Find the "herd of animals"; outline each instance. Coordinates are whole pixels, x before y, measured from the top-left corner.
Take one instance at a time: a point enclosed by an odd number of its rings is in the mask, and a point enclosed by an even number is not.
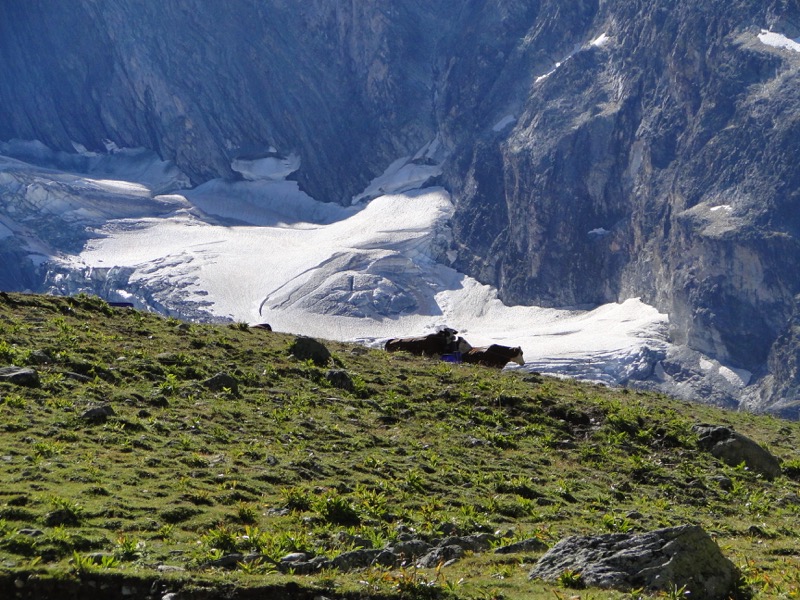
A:
[[[384,346],[385,350],[390,352],[403,351],[420,356],[439,357],[450,362],[460,362],[498,368],[503,369],[510,361],[524,366],[523,353],[521,347],[511,347],[495,344],[483,347],[472,347],[464,338],[457,336],[458,331],[448,327],[444,327],[436,332],[421,337],[393,338],[388,340]],[[260,323],[249,327],[272,331],[272,327],[267,323]],[[123,302],[110,302],[110,306],[123,307],[133,307],[133,303]]]
[[[384,347],[388,352],[403,351],[418,355],[440,357],[453,362],[461,362],[471,364],[478,364],[501,369],[510,362],[514,362],[520,365],[524,365],[523,353],[521,347],[510,347],[497,344],[474,348],[462,337],[457,337],[458,332],[453,329],[446,327],[439,331],[421,337],[399,338],[394,338],[387,341]]]
[[[457,336],[458,331],[448,327],[443,327],[439,331],[420,337],[396,338],[389,339],[384,346],[385,350],[391,352],[402,351],[421,356],[438,357],[449,362],[460,362],[498,368],[503,369],[510,361],[524,366],[523,353],[521,347],[511,347],[495,344],[483,347],[472,347],[464,338]],[[251,327],[272,331],[270,324],[262,323]]]

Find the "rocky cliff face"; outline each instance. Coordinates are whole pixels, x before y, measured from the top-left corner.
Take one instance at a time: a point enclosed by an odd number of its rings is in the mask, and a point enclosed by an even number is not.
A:
[[[345,203],[397,157],[411,155],[437,135],[447,154],[441,179],[457,200],[453,226],[459,269],[499,288],[506,302],[558,306],[595,304],[639,296],[670,315],[673,339],[685,345],[687,356],[665,361],[664,378],[694,382],[709,401],[797,415],[800,398],[798,359],[800,176],[795,164],[800,152],[800,47],[790,41],[800,36],[800,6],[793,0],[742,1],[504,0],[430,3],[416,0],[311,0],[307,2],[238,0],[222,4],[185,0],[143,5],[125,0],[5,1],[0,9],[0,139],[38,139],[53,149],[145,147],[174,162],[196,184],[213,177],[236,177],[235,160],[296,155],[300,165],[294,176],[317,199]],[[706,386],[701,354],[755,375],[748,389]]]

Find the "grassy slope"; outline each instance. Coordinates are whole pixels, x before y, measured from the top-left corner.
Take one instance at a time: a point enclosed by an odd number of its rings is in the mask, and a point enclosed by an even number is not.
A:
[[[284,575],[256,565],[227,573],[202,570],[198,566],[224,552],[257,550],[278,558],[293,549],[332,556],[353,548],[353,534],[382,545],[405,527],[421,536],[438,537],[444,525],[465,533],[485,530],[507,532],[510,541],[536,536],[551,545],[568,534],[649,529],[696,522],[714,535],[724,554],[737,564],[759,597],[796,597],[800,592],[800,559],[797,545],[800,492],[797,480],[784,476],[769,483],[742,469],[726,467],[698,449],[690,428],[696,422],[728,424],[774,451],[790,476],[800,472],[799,424],[669,400],[661,396],[464,365],[454,365],[327,341],[336,365],[352,374],[355,392],[330,387],[324,376],[327,370],[292,358],[286,350],[294,337],[238,326],[191,325],[126,309],[111,309],[99,299],[4,295],[0,298],[0,366],[34,364],[37,350],[50,354],[53,363],[36,367],[42,377],[39,389],[0,384],[0,572],[74,578],[75,573],[153,575],[157,565],[176,565],[189,570],[171,577],[254,586],[292,582],[315,589],[417,594],[426,589],[471,598],[570,597],[570,590],[526,580],[537,553],[512,556],[476,554],[440,571],[373,569],[350,574]],[[221,371],[237,377],[240,394],[205,389],[200,382]],[[87,408],[109,403],[116,415],[95,424],[79,417]],[[100,552],[106,564],[93,566],[87,556]],[[591,598],[625,596],[592,589]],[[37,537],[17,533],[26,527],[42,530]],[[719,476],[730,478],[733,489],[723,490]]]

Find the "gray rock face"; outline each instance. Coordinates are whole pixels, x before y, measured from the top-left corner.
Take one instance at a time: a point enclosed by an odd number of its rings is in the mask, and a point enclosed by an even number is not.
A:
[[[515,123],[499,133],[487,126],[475,144],[456,147],[460,157],[449,163],[448,180],[459,197],[453,235],[459,246],[459,268],[499,286],[505,301],[559,306],[602,303],[637,296],[669,313],[673,339],[724,363],[762,375],[768,359],[772,378],[749,389],[749,407],[757,411],[779,402],[783,413],[796,415],[797,384],[797,340],[789,321],[797,311],[798,280],[785,276],[800,264],[797,209],[799,174],[788,158],[800,150],[796,118],[786,119],[796,109],[800,85],[800,55],[765,45],[758,37],[762,28],[773,28],[795,38],[799,32],[800,8],[777,2],[758,3],[682,0],[668,6],[659,2],[582,3],[556,18],[556,3],[541,2],[529,23],[524,43],[499,66],[497,80],[518,61],[534,71],[530,91],[516,98]],[[499,108],[484,87],[468,97],[488,112]],[[720,404],[737,403],[741,389],[711,400]],[[701,382],[693,387],[693,399],[706,399]],[[468,94],[468,76],[451,83]],[[476,44],[474,63],[487,58]],[[606,43],[590,43],[604,33],[608,35]]]
[[[715,543],[700,527],[687,525],[639,534],[610,534],[584,537],[577,536],[564,539],[542,556],[530,573],[530,577],[554,581],[567,569],[581,574],[581,580],[587,585],[627,591],[642,587],[648,592],[667,591],[675,586],[691,593],[691,598],[706,600],[720,600],[736,595],[737,571],[733,563],[723,556]]]
[[[451,10],[416,1],[365,0],[356,4],[315,1],[300,4],[277,0],[210,5],[202,0],[170,1],[145,7],[127,0],[98,3],[82,0],[67,5],[39,5],[13,0],[0,6],[0,53],[4,58],[0,89],[0,105],[18,108],[0,118],[0,139],[37,139],[54,149],[72,151],[74,141],[91,150],[104,151],[106,139],[122,147],[148,147],[176,163],[196,184],[216,176],[235,176],[231,163],[269,155],[271,147],[283,155],[298,154],[304,167],[297,173],[305,189],[319,199],[338,200],[365,188],[367,171],[382,171],[381,158],[386,155],[403,156],[434,138],[432,79],[435,43],[447,26]],[[80,41],[74,40],[73,31],[81,31]]]
[[[0,381],[8,382],[17,385],[27,387],[38,387],[40,383],[38,372],[34,369],[25,367],[8,366],[0,368]]]
[[[700,446],[727,464],[734,467],[744,463],[748,469],[770,479],[780,476],[782,471],[779,460],[767,450],[751,439],[727,427],[710,425],[697,425],[692,428],[698,434]]]
[[[39,3],[9,0],[0,6],[0,140],[39,140],[53,151],[47,159],[75,172],[89,168],[73,149],[144,148],[175,164],[191,181],[169,176],[170,185],[198,184],[214,177],[242,177],[255,159],[291,160],[300,186],[316,199],[346,203],[397,158],[411,155],[435,138],[441,142],[444,161],[438,182],[450,189],[456,204],[453,227],[456,268],[498,288],[506,302],[555,306],[587,305],[638,297],[669,314],[673,341],[729,367],[754,373],[746,388],[677,367],[668,385],[684,387],[691,399],[800,416],[800,278],[795,276],[800,259],[800,171],[795,166],[800,150],[800,52],[765,44],[759,37],[763,28],[794,38],[800,36],[800,5],[782,0],[674,0],[564,3],[560,0],[493,0],[461,6],[417,0],[362,0],[356,3],[248,0],[210,5],[202,0],[170,0],[145,6],[128,0]],[[365,316],[415,310],[415,295],[399,292],[375,301],[369,294],[376,281],[341,278],[328,298],[309,298],[308,302],[354,303]],[[19,238],[0,238],[0,288],[41,290],[41,277]],[[61,224],[39,224],[50,252],[81,242],[87,223],[75,220],[67,236]],[[27,214],[36,181],[20,175],[5,200]],[[96,272],[73,281],[75,290],[91,286],[94,277],[125,279],[125,274]],[[35,162],[42,154],[15,146],[18,157]],[[185,307],[191,316],[204,317],[202,307]],[[133,290],[145,300],[152,291]]]

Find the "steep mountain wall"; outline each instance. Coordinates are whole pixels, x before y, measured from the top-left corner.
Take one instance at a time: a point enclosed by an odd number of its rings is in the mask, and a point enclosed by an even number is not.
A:
[[[457,202],[453,227],[458,269],[497,286],[506,302],[556,306],[589,305],[639,296],[669,314],[674,342],[755,376],[745,394],[704,387],[702,368],[678,360],[665,362],[665,376],[676,382],[698,380],[691,393],[719,403],[743,402],[748,408],[797,415],[800,398],[797,321],[800,310],[800,172],[795,168],[800,151],[800,44],[800,4],[795,0],[654,0],[490,0],[425,2],[421,0],[233,0],[223,3],[188,0],[142,3],[131,0],[5,0],[0,6],[0,140],[37,139],[53,149],[145,147],[174,162],[196,184],[214,177],[234,177],[233,160],[269,156],[299,155],[300,167],[294,175],[304,190],[318,199],[346,203],[397,157],[410,155],[438,135],[447,153],[442,180]]]
[[[484,128],[474,144],[458,144],[449,180],[460,201],[454,227],[462,269],[497,284],[508,302],[565,306],[602,303],[637,296],[670,314],[673,339],[730,365],[762,375],[769,359],[775,378],[784,382],[781,394],[759,391],[759,400],[796,397],[796,373],[775,357],[797,354],[790,318],[797,313],[800,181],[794,158],[800,151],[800,51],[766,45],[759,37],[766,28],[797,38],[800,13],[798,3],[659,2],[572,3],[569,16],[561,3],[540,3],[525,32],[495,73],[494,86],[525,69],[533,80],[525,94],[505,100],[516,121],[507,130],[496,132],[503,106],[496,96],[471,96],[470,116]],[[456,74],[444,84],[466,90],[470,78]],[[471,58],[475,66],[499,49],[489,48]],[[458,118],[444,120],[443,129],[461,130]]]
[[[435,136],[431,68],[437,33],[444,28],[446,10],[428,8],[427,3],[380,0],[338,1],[238,0],[222,3],[200,0],[174,0],[156,3],[121,0],[82,0],[66,3],[55,0],[10,0],[0,5],[0,106],[8,108],[0,118],[0,139],[38,139],[51,148],[72,151],[75,142],[91,150],[104,150],[108,140],[120,147],[145,147],[158,151],[165,159],[174,160],[195,184],[219,176],[233,176],[230,163],[237,158],[267,155],[271,149],[285,155],[298,153],[302,164],[297,177],[315,198],[341,202],[366,186],[368,174],[384,170],[383,157],[400,156],[417,149]]]

